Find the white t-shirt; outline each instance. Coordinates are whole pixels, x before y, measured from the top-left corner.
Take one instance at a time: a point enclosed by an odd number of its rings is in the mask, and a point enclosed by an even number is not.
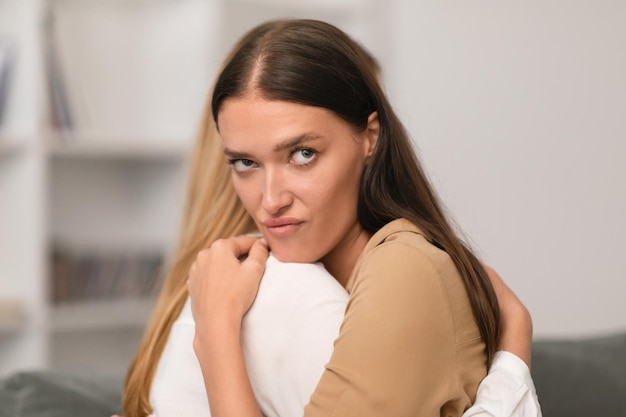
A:
[[[255,302],[244,318],[242,326],[243,347],[248,373],[258,404],[266,417],[300,417],[317,384],[332,353],[334,341],[338,335],[348,298],[347,291],[319,264],[282,263],[270,254]],[[193,349],[195,328],[189,298],[172,329],[157,368],[150,395],[155,417],[209,417],[210,413],[200,365]],[[480,383],[475,404],[464,413],[463,417],[540,417],[541,413],[530,372],[522,360],[507,352],[497,352],[487,378]]]

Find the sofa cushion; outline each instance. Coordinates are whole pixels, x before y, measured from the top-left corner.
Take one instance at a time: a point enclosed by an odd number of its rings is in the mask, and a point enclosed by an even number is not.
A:
[[[118,378],[73,375],[49,372],[20,372],[0,382],[0,417],[65,417],[69,416],[94,417],[107,417],[120,412],[122,381]]]
[[[532,373],[543,415],[551,417],[587,417],[591,416],[614,417],[626,417],[626,333],[611,336],[576,340],[537,340],[533,342]]]

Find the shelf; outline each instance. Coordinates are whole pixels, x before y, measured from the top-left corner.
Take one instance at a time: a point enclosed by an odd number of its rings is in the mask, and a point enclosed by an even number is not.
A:
[[[24,319],[19,320],[11,319],[7,320],[3,318],[0,318],[0,336],[11,334],[16,332],[23,328],[25,321]]]
[[[270,7],[280,8],[290,10],[296,9],[304,11],[321,9],[327,12],[352,12],[359,7],[363,7],[368,0],[344,0],[340,1],[332,0],[301,0],[297,1],[289,0],[231,0],[231,3],[237,3],[243,5]]]
[[[0,335],[12,333],[21,329],[26,321],[26,314],[24,306],[21,303],[12,301],[0,301]]]
[[[27,145],[25,141],[2,137],[0,137],[0,157],[10,156],[18,153],[25,149],[26,149]]]
[[[143,329],[148,321],[156,302],[156,299],[117,299],[119,300],[89,301],[53,305],[51,309],[51,332],[67,332],[92,331],[135,328],[139,330]]]
[[[84,159],[117,160],[123,159],[136,160],[183,160],[189,154],[191,143],[183,140],[153,141],[134,138],[123,139],[119,138],[115,139],[88,137],[73,138],[71,143],[64,144],[56,137],[51,137],[47,149],[48,155],[57,159]]]

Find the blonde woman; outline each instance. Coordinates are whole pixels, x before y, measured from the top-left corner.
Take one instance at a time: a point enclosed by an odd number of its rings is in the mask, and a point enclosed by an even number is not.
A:
[[[215,130],[213,109],[207,104],[202,129],[194,154],[181,238],[156,309],[138,352],[129,370],[124,397],[124,413],[128,417],[149,415],[210,415],[203,381],[211,371],[202,372],[200,365],[206,358],[196,359],[192,346],[197,328],[193,327],[186,283],[197,255],[217,241],[234,242],[225,238],[258,231],[257,226],[240,201],[231,180],[231,171],[223,160],[223,145]],[[321,266],[284,264],[270,257],[258,296],[242,325],[242,332],[247,370],[257,402],[265,415],[291,416],[301,414],[324,370],[323,366],[331,357],[333,340],[338,333],[349,294]],[[465,415],[507,415],[528,416],[540,414],[528,370],[521,360],[510,354],[496,353],[489,376],[481,384],[474,407],[466,411]],[[523,306],[493,272],[488,270],[500,302],[503,327],[497,349],[507,350],[528,362],[530,355],[530,319]],[[262,336],[295,322],[302,325],[293,327],[292,338],[273,346]],[[311,365],[300,370],[293,370],[272,366],[287,361]],[[198,295],[197,278],[202,268],[196,269],[191,287]],[[280,291],[290,285],[292,291],[300,296],[297,300]],[[304,275],[310,286],[292,286]],[[169,395],[168,405],[157,406],[163,397]],[[318,327],[304,326],[302,320],[308,320]],[[220,375],[226,386],[229,372]],[[203,317],[202,310],[196,307],[196,317]],[[189,331],[175,333],[186,324]],[[306,344],[293,343],[293,340],[308,340]],[[222,397],[218,413],[224,411]],[[259,351],[266,361],[259,360]],[[179,388],[189,382],[186,390]],[[247,402],[248,397],[236,400]],[[267,309],[278,304],[278,309]],[[284,375],[285,380],[273,373]],[[246,170],[247,159],[242,166]],[[297,22],[306,25],[311,22]]]

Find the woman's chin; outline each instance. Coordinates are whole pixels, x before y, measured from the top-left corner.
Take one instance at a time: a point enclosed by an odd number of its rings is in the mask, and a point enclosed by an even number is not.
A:
[[[286,263],[314,263],[318,261],[318,259],[313,259],[310,253],[304,253],[301,251],[296,251],[278,248],[270,248],[270,252],[275,258],[281,262]]]

